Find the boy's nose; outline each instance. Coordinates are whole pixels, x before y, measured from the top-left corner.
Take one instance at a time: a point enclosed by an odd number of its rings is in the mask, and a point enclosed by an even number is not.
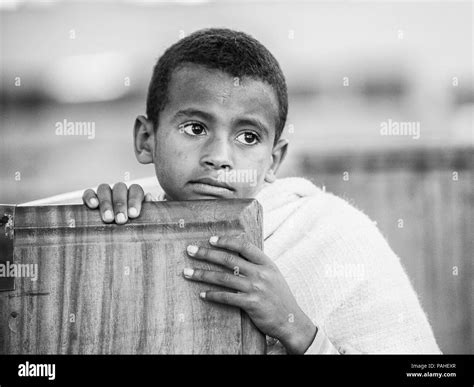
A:
[[[201,158],[201,164],[206,166],[210,166],[216,169],[227,168],[233,168],[233,164],[231,158],[231,151],[230,147],[227,143],[227,141],[223,139],[224,140],[214,140],[205,146],[203,154]]]

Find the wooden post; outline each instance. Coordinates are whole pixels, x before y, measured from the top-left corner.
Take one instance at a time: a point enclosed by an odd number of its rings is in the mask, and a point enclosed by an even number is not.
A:
[[[97,210],[91,210],[82,205],[18,207],[0,206],[0,218],[7,215],[14,220],[7,225],[7,217],[0,228],[3,238],[2,246],[11,245],[11,250],[2,249],[1,264],[12,272],[15,264],[14,290],[10,278],[3,278],[4,291],[0,291],[0,354],[172,354],[190,353],[265,354],[265,338],[241,309],[203,301],[199,297],[199,292],[219,287],[185,280],[182,274],[183,267],[225,269],[188,257],[185,247],[190,244],[209,246],[209,237],[213,235],[243,236],[258,247],[263,248],[262,225],[262,208],[256,200],[251,199],[219,200],[177,201],[144,203],[140,217],[123,225],[103,223]],[[7,257],[13,251],[13,260]]]

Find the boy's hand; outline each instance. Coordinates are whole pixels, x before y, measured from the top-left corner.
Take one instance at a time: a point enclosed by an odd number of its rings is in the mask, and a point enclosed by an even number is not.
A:
[[[123,224],[127,222],[128,218],[135,218],[139,216],[143,201],[153,201],[152,195],[148,193],[145,195],[141,186],[134,184],[128,188],[124,183],[120,182],[114,185],[113,189],[107,184],[101,184],[97,190],[97,194],[91,189],[87,189],[84,193],[82,198],[85,205],[91,209],[100,208],[101,216],[104,222],[109,223],[114,221],[118,224]]]
[[[200,297],[205,300],[236,306],[245,310],[255,325],[264,333],[279,340],[285,347],[289,353],[304,353],[313,341],[318,329],[299,307],[282,274],[270,258],[254,245],[240,238],[222,236],[210,238],[209,243],[217,248],[197,247],[188,246],[187,251],[191,257],[220,265],[229,270],[222,272],[208,270],[185,268],[183,274],[188,279],[222,286],[235,291],[209,291],[200,293]]]

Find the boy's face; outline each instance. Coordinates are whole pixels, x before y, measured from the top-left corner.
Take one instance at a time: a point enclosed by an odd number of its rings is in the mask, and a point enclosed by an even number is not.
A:
[[[287,140],[281,139],[273,147],[278,113],[278,101],[272,87],[263,82],[246,77],[242,79],[234,78],[226,73],[196,65],[187,65],[174,71],[168,90],[168,101],[164,109],[160,114],[159,127],[154,132],[152,123],[144,117],[138,117],[135,126],[135,149],[138,160],[143,163],[153,162],[158,180],[169,200],[185,200],[230,198],[252,198],[258,193],[265,181],[270,182],[274,180],[274,174],[285,156],[287,147]],[[200,183],[197,179],[211,179]]]

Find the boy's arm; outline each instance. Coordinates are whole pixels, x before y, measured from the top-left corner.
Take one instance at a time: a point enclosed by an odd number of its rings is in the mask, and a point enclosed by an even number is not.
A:
[[[329,339],[323,330],[317,328],[316,333],[310,345],[303,354],[306,355],[316,355],[321,354],[321,355],[344,354],[364,354],[364,352],[359,351],[347,344],[343,346],[336,347]],[[276,339],[271,337],[267,337],[267,355],[286,354],[290,353],[280,341]]]

